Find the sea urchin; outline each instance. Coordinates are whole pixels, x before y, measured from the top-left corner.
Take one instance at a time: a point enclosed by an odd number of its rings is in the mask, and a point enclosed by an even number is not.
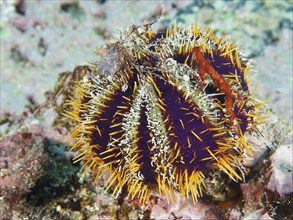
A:
[[[69,101],[71,108],[66,114],[78,122],[70,135],[76,140],[73,148],[79,151],[78,160],[85,160],[86,171],[90,168],[98,176],[109,169],[111,174],[108,179],[108,188],[113,188],[113,194],[118,195],[125,186],[131,199],[136,196],[144,203],[152,190],[156,190],[173,200],[175,191],[179,192],[185,197],[191,197],[195,201],[202,195],[202,191],[205,187],[204,172],[211,167],[220,169],[235,181],[242,179],[240,159],[246,154],[251,154],[249,143],[245,140],[245,134],[254,130],[261,118],[255,111],[260,104],[252,98],[249,90],[247,77],[250,67],[248,60],[244,59],[235,45],[231,43],[225,38],[216,38],[210,30],[205,33],[194,24],[189,28],[177,28],[175,24],[163,33],[153,33],[150,25],[129,27],[103,47],[97,49],[97,61],[92,63],[89,71],[74,89],[75,96]]]

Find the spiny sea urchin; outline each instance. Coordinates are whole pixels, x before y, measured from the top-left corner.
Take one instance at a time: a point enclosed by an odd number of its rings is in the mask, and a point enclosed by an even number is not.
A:
[[[69,102],[72,110],[65,113],[78,122],[71,134],[76,141],[73,147],[80,152],[77,160],[84,160],[86,169],[91,169],[98,176],[107,170],[112,171],[108,181],[108,189],[113,186],[113,194],[118,195],[125,185],[131,198],[138,196],[141,202],[146,201],[151,190],[157,190],[172,201],[176,190],[186,197],[192,197],[193,201],[200,197],[205,186],[204,172],[211,167],[220,169],[235,181],[242,179],[240,159],[246,154],[251,154],[249,143],[245,140],[245,133],[252,132],[262,118],[256,111],[260,104],[252,98],[248,88],[247,76],[250,66],[248,61],[242,57],[236,46],[224,38],[216,38],[210,30],[205,33],[195,25],[189,28],[177,28],[176,23],[164,33],[153,33],[150,25],[140,26],[132,26],[113,39],[105,46],[97,49],[98,61],[91,63],[91,70],[75,87],[75,95]]]

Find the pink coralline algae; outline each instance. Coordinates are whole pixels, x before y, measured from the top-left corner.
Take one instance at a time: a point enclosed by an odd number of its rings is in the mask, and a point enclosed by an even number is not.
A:
[[[0,168],[1,172],[0,181],[0,190],[1,204],[0,213],[5,213],[5,216],[8,218],[11,213],[11,209],[22,199],[24,194],[27,193],[30,188],[34,186],[35,182],[42,174],[44,170],[44,165],[48,160],[48,156],[44,152],[43,143],[43,139],[41,135],[31,133],[27,132],[18,132],[13,135],[3,139],[0,143]]]
[[[276,150],[270,158],[271,164],[271,173],[269,181],[267,187],[270,190],[274,192],[276,191],[279,195],[283,197],[292,193],[293,193],[293,163],[292,165],[293,157],[293,147],[292,143],[287,145],[282,145],[276,149]]]

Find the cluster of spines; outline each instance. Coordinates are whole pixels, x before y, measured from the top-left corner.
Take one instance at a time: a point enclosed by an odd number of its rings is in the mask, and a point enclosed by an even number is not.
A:
[[[241,176],[234,170],[242,166],[239,161],[244,152],[250,154],[250,148],[243,135],[249,127],[254,126],[259,116],[255,115],[255,104],[248,108],[248,102],[254,103],[247,88],[247,74],[249,70],[249,65],[241,59],[236,46],[221,38],[215,38],[210,30],[205,34],[194,25],[191,29],[177,29],[176,24],[164,34],[156,34],[148,30],[140,34],[135,32],[133,36],[126,38],[127,42],[116,42],[109,46],[126,44],[122,53],[126,53],[124,66],[110,80],[104,75],[96,71],[94,65],[92,74],[85,77],[75,89],[75,97],[69,102],[73,109],[66,114],[78,122],[71,135],[77,140],[73,147],[81,152],[76,160],[85,160],[86,171],[91,168],[97,177],[109,169],[111,173],[107,189],[114,187],[113,194],[118,195],[125,184],[131,197],[138,196],[143,203],[148,198],[150,191],[157,188],[159,192],[166,195],[170,200],[174,200],[174,192],[178,191],[185,197],[191,196],[195,202],[202,194],[202,189],[205,185],[203,172],[210,166],[218,167],[235,180],[242,180]],[[230,90],[236,94],[227,112],[227,102],[223,101],[228,95],[207,72],[212,70],[203,69],[200,74],[202,62],[209,62],[216,74],[224,78]],[[234,67],[235,72],[219,73],[219,67],[213,64],[215,56],[220,57],[230,62],[220,64]],[[133,38],[140,38],[141,45],[137,46]],[[237,109],[235,116],[231,116],[233,110]],[[131,54],[132,60],[126,60]],[[213,88],[206,88],[211,84]],[[240,123],[247,123],[243,127]],[[231,124],[239,127],[235,129]],[[200,60],[197,56],[202,56]]]

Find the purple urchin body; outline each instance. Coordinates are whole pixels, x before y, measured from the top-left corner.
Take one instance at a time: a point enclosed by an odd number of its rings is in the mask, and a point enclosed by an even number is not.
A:
[[[191,28],[178,30],[174,27],[169,29],[166,33],[154,34],[148,28],[140,27],[132,27],[126,35],[122,33],[120,38],[100,49],[99,54],[106,56],[116,56],[111,60],[120,60],[113,70],[117,71],[110,75],[99,72],[100,68],[98,63],[93,64],[92,73],[84,78],[76,89],[76,98],[71,102],[73,109],[69,115],[79,122],[72,135],[77,140],[75,146],[80,152],[80,157],[86,161],[86,165],[98,175],[107,170],[111,172],[108,188],[113,187],[113,194],[119,194],[123,186],[127,188],[129,196],[133,197],[138,196],[141,202],[146,201],[151,191],[157,190],[173,200],[176,190],[186,197],[191,196],[194,201],[201,196],[204,185],[204,172],[212,167],[222,170],[234,180],[241,179],[236,169],[241,169],[240,158],[249,151],[249,144],[245,143],[243,136],[246,132],[250,132],[257,123],[254,104],[255,100],[250,95],[246,78],[249,68],[247,60],[242,59],[235,46],[222,38],[216,38],[212,35],[200,33],[195,25]],[[208,67],[204,77],[200,73],[200,68]],[[231,110],[235,116],[235,120],[231,121]],[[192,48],[200,48],[196,55]],[[228,84],[230,90],[225,90]]]

